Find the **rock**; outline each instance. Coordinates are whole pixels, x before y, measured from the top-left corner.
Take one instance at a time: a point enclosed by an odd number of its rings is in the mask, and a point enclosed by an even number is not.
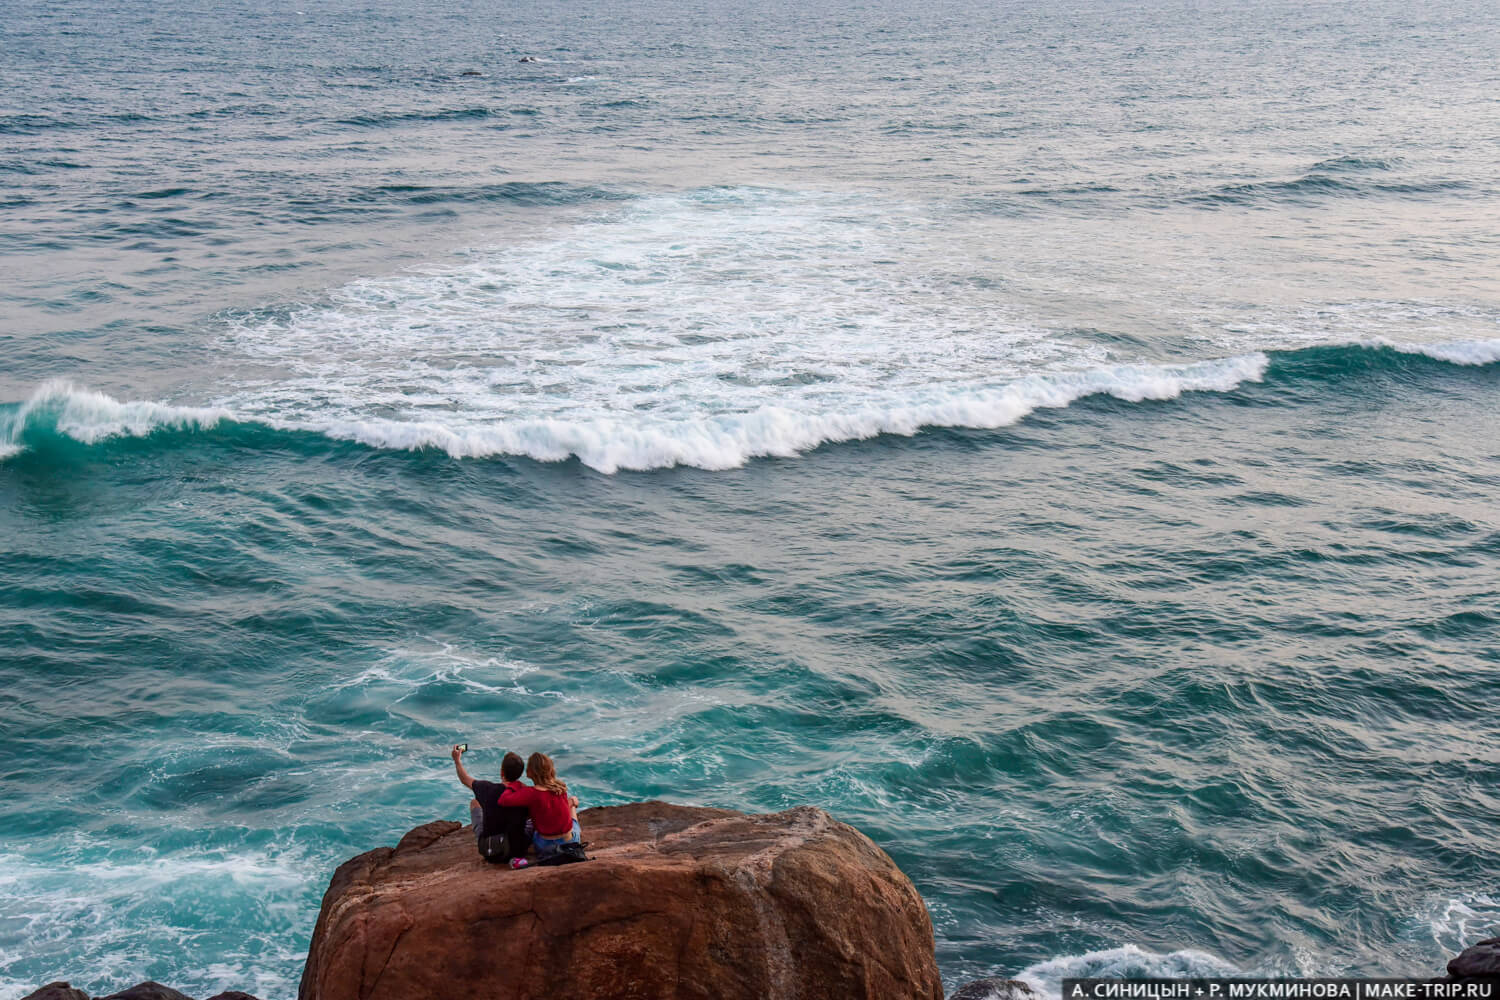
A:
[[[147,981],[98,1000],[192,1000],[180,992],[152,981]],[[21,1000],[90,1000],[87,992],[71,987],[70,982],[53,982],[26,996]],[[208,1000],[258,1000],[254,996],[238,991],[226,991],[216,995]]]
[[[101,1000],[192,1000],[180,992],[153,981],[146,981],[119,992],[100,999]]]
[[[516,870],[487,864],[476,853],[471,830],[450,822],[430,823],[409,832],[395,848],[380,848],[347,861],[334,874],[317,920],[299,993],[300,1000],[404,1000],[417,997],[475,1000],[626,1000],[943,1000],[929,916],[915,888],[887,855],[856,830],[811,807],[760,816],[652,802],[587,810],[579,816],[593,860],[581,864]]]
[[[46,985],[26,996],[21,1000],[90,1000],[88,993],[72,987],[69,981],[58,981]]]
[[[1450,977],[1461,979],[1500,979],[1500,937],[1481,940],[1447,963],[1447,971]]]
[[[1036,995],[1028,984],[1020,980],[996,978],[986,978],[965,984],[949,996],[948,1000],[1032,1000]]]

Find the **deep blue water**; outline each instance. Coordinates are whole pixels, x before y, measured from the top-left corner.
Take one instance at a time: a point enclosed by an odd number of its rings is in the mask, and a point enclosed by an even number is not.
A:
[[[467,815],[444,748],[468,740],[476,773],[496,771],[503,749],[549,750],[587,806],[653,797],[760,811],[812,802],[865,830],[908,871],[930,906],[946,982],[1004,973],[1046,985],[1071,972],[1433,975],[1456,949],[1500,930],[1500,728],[1492,704],[1500,647],[1500,244],[1499,13],[1482,3],[951,3],[486,5],[293,3],[241,6],[0,2],[0,986],[7,997],[60,977],[101,993],[150,977],[201,994],[242,987],[270,1000],[293,996],[321,893],[336,863],[429,819]]]

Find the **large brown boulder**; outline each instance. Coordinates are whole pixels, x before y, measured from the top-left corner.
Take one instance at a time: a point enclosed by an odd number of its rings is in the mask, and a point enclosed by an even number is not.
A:
[[[478,857],[471,829],[452,822],[430,823],[409,832],[396,847],[370,851],[339,866],[323,899],[301,985],[300,1000],[603,1000],[943,1000],[929,916],[915,888],[888,856],[858,831],[811,807],[755,816],[654,802],[587,810],[580,817],[592,860],[581,864],[513,870]]]

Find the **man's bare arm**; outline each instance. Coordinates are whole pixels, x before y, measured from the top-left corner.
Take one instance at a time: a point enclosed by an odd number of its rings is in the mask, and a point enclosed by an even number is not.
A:
[[[459,781],[466,787],[472,789],[474,779],[467,771],[461,761],[462,752],[456,744],[452,750],[451,754],[456,770]]]

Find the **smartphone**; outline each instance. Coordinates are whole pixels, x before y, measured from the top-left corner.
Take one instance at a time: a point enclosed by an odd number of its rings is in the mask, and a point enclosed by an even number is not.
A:
[[[468,748],[468,743],[463,743],[458,745],[456,748],[460,753],[467,752]]]

